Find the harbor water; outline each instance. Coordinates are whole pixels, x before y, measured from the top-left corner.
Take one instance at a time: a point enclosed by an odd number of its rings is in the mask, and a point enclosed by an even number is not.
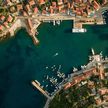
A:
[[[93,48],[94,49],[96,53],[100,53],[102,50],[104,55],[108,56],[108,25],[96,26],[97,25],[88,26],[90,25],[84,26],[87,30],[87,32],[85,33],[75,34],[71,32],[72,30],[72,22],[70,21],[64,21],[59,25],[52,26],[54,25],[50,23],[44,23],[40,25],[38,29],[39,35],[37,36],[40,41],[39,45],[37,46],[33,45],[32,40],[29,36],[25,29],[22,29],[17,32],[15,36],[11,38],[4,41],[0,42],[0,108],[43,108],[44,105],[46,101],[46,98],[37,90],[31,85],[31,81],[36,79],[37,80],[43,85],[47,82],[43,82],[44,76],[48,75],[51,76],[56,73],[52,71],[51,67],[55,65],[55,66],[58,70],[59,65],[61,65],[61,72],[63,72],[67,74],[72,72],[72,68],[75,67],[79,68],[82,65],[87,64],[88,60],[88,56],[91,54],[91,50],[89,49]],[[45,68],[47,67],[48,69]]]

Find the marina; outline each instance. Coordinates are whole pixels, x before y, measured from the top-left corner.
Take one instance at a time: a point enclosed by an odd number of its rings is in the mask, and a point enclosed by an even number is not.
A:
[[[103,56],[105,56],[105,60],[108,60],[107,46],[108,44],[106,37],[105,39],[101,38],[101,34],[103,38],[104,37],[103,30],[107,35],[107,26],[99,26],[99,28],[96,26],[92,27],[88,26],[86,26],[87,30],[87,33],[83,34],[75,34],[68,32],[67,33],[67,28],[71,28],[70,22],[66,21],[68,22],[63,21],[61,24],[61,27],[57,28],[54,27],[50,24],[46,24],[40,25],[40,26],[38,30],[39,32],[38,36],[41,42],[41,43],[36,49],[32,44],[32,42],[28,35],[24,29],[19,31],[14,38],[12,36],[12,40],[8,40],[8,42],[2,43],[0,45],[0,50],[2,65],[0,65],[0,73],[1,81],[0,79],[1,87],[3,88],[1,92],[0,90],[1,98],[1,106],[5,106],[9,108],[18,108],[26,106],[30,106],[30,108],[36,108],[34,107],[43,108],[44,105],[46,101],[43,95],[39,94],[40,93],[35,90],[35,88],[33,89],[31,84],[31,80],[36,79],[40,82],[41,85],[47,88],[50,92],[53,86],[54,85],[50,86],[51,85],[47,84],[44,85],[45,81],[42,83],[44,74],[48,79],[52,77],[55,72],[55,75],[60,64],[61,66],[62,64],[61,72],[65,72],[66,78],[71,78],[69,77],[73,74],[69,74],[70,71],[74,67],[78,69],[78,66],[80,66],[88,63],[88,58],[87,60],[88,54],[89,56],[91,52],[90,48],[92,48],[95,50],[95,54],[99,54],[102,50],[103,52]],[[58,83],[57,84],[56,90],[54,87],[55,92],[51,92],[53,96],[59,88]],[[52,65],[56,65],[56,70],[54,71],[49,71],[50,68],[55,66]],[[53,57],[53,56],[57,51],[59,54],[59,56]],[[53,33],[52,35],[49,31],[49,28]],[[4,94],[6,97],[3,101]],[[58,78],[57,76],[55,77],[54,75],[54,78]],[[55,43],[54,39],[55,41],[56,39],[56,45]],[[75,73],[77,76],[77,71]],[[99,32],[94,32],[94,31],[98,31]],[[18,94],[18,97],[15,95]],[[30,46],[32,47],[28,47],[28,45]],[[84,45],[81,44],[84,43]],[[82,71],[79,72],[82,73]],[[8,73],[8,78],[7,76]]]
[[[81,66],[81,70],[78,70],[78,69],[74,67],[73,69],[73,73],[67,75],[69,76],[66,78],[65,79],[65,74],[61,73],[60,71],[62,67],[60,64],[57,71],[57,75],[59,78],[63,78],[64,79],[60,82],[57,82],[57,78],[54,78],[53,76],[50,78],[47,76],[48,77],[47,80],[49,79],[50,82],[54,85],[55,85],[55,88],[53,92],[52,93],[48,93],[48,90],[47,93],[51,96],[50,99],[54,99],[53,98],[60,90],[64,88],[65,89],[67,89],[74,85],[80,81],[82,80],[78,80],[77,82],[73,81],[76,77],[80,77],[81,76],[82,78],[82,75],[86,76],[85,79],[88,75],[91,76],[95,71],[96,73],[96,69],[97,67],[102,65],[102,63],[106,62],[107,63],[108,63],[108,59],[107,61],[102,55],[102,51],[100,54],[95,54],[95,52],[93,48],[91,48],[91,54],[92,52],[91,58],[92,58],[88,64],[83,66]],[[50,102],[49,97],[48,99],[44,108],[48,108],[48,103]],[[100,72],[103,72],[103,67],[98,68],[100,69]],[[42,93],[44,92],[40,90]],[[47,85],[46,85],[47,87],[49,86]],[[38,85],[40,85],[39,83]],[[97,65],[98,63],[98,66]]]
[[[48,108],[49,103],[54,97],[61,89],[66,90],[66,100],[58,95],[59,99],[56,108],[60,105],[58,105],[60,98],[69,103],[73,103],[72,99],[73,97],[69,100],[67,93],[69,88],[76,84],[83,87],[87,82],[81,81],[95,74],[98,75],[103,84],[104,74],[104,69],[108,70],[108,0],[45,0],[1,0],[0,5],[0,40],[2,40],[0,43],[0,62],[1,60],[0,69],[0,108],[44,108],[42,107]],[[71,92],[71,96],[75,95],[81,103],[81,106],[79,103],[79,108],[87,107],[83,103],[87,102],[87,98],[92,101],[94,99],[87,97],[83,97],[82,101],[79,96],[76,95]],[[69,107],[64,101],[64,105],[59,108]],[[100,87],[102,85],[97,79],[95,86],[98,82]],[[83,92],[75,90],[75,93],[79,94]],[[93,87],[93,92],[98,92]],[[96,97],[102,97],[97,94],[96,93]],[[77,106],[72,108],[78,108]],[[103,107],[108,107],[107,105]],[[88,96],[92,97],[91,95]],[[107,100],[108,102],[108,95]]]

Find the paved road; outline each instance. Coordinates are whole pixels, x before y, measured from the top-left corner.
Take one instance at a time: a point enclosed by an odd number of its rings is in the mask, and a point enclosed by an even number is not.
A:
[[[36,19],[40,21],[44,21],[53,20],[74,20],[76,18],[71,16],[65,15],[56,14],[52,15],[45,15],[35,14],[37,15],[27,16],[23,17],[25,16],[17,16],[17,18],[22,19],[28,19],[28,18],[32,19]]]

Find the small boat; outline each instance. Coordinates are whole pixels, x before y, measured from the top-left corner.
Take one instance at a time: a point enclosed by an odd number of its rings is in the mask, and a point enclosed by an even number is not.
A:
[[[56,75],[60,78],[65,78],[65,74],[64,73],[60,73],[60,72]]]
[[[50,81],[54,86],[57,82],[57,79],[53,77],[51,79],[50,77]]]
[[[84,68],[86,68],[86,65],[84,65]]]
[[[53,21],[53,25],[55,26],[55,21]]]
[[[55,53],[54,56],[58,56],[58,53]]]
[[[45,86],[48,87],[48,85]]]
[[[103,57],[102,52],[101,50],[100,55],[102,57]]]
[[[78,69],[74,67],[73,69],[73,73],[74,72],[78,71]]]
[[[56,24],[60,25],[60,21],[59,20],[55,22],[58,23]]]
[[[81,65],[81,69],[84,69],[85,67]]]
[[[55,67],[54,69],[51,71],[55,71]]]
[[[105,60],[108,60],[108,57],[106,55]]]
[[[89,61],[93,60],[92,59],[92,56],[89,56]]]
[[[95,55],[94,49],[92,48],[91,47],[92,55]]]
[[[56,65],[53,65],[54,68]]]
[[[49,77],[48,74],[46,78],[48,81]]]
[[[48,69],[47,65],[45,68]]]

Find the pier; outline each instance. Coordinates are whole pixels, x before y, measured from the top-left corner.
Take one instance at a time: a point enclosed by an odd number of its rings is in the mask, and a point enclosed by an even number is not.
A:
[[[46,91],[43,90],[38,83],[35,82],[37,81],[32,81],[32,85],[38,89],[43,95],[49,99],[51,99],[51,98]]]
[[[27,25],[26,29],[31,37],[33,41],[33,42],[36,46],[39,42],[39,41],[36,36],[35,36],[37,32],[36,28],[40,25],[40,22],[36,20],[33,20],[33,21],[30,19],[26,19],[26,22],[28,26]],[[33,24],[33,22],[34,22],[34,23]]]

